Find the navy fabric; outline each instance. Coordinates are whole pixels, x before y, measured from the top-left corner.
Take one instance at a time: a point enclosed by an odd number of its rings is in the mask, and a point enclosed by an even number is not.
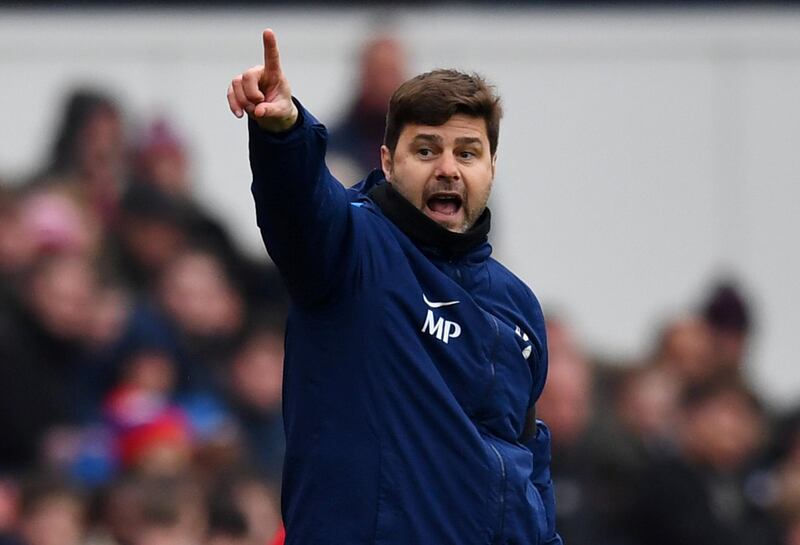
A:
[[[549,471],[549,432],[540,421],[534,438],[525,444],[521,439],[527,412],[542,392],[548,363],[542,309],[530,289],[490,256],[492,247],[485,243],[454,259],[445,259],[436,251],[416,246],[366,194],[376,184],[385,183],[378,170],[349,191],[333,178],[324,163],[327,135],[325,127],[298,104],[302,115],[294,129],[282,134],[266,133],[250,120],[250,158],[258,223],[267,249],[287,284],[293,303],[287,326],[283,402],[287,448],[284,469],[282,507],[288,545],[425,544],[449,545],[562,543],[554,529],[554,500]]]

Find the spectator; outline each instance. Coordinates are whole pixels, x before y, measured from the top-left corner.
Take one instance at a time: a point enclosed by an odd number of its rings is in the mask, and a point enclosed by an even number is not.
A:
[[[189,222],[187,208],[182,202],[152,187],[135,185],[131,187],[122,200],[121,211],[114,235],[109,245],[107,258],[108,266],[126,285],[136,293],[143,294],[155,287],[156,280],[167,263],[189,243]]]
[[[765,468],[758,481],[762,501],[773,513],[775,520],[779,523],[786,545],[796,545],[800,539],[800,411],[795,410],[779,424],[771,452],[766,459]]]
[[[746,469],[757,453],[761,438],[762,424],[760,409],[752,396],[735,382],[724,380],[691,388],[684,394],[677,433],[678,449],[675,456],[668,455],[653,463],[643,475],[631,520],[635,521],[636,531],[643,544],[655,545],[680,543],[684,545],[712,545],[716,544],[763,545],[774,543],[773,530],[763,513],[751,501],[744,488]]]
[[[136,199],[154,201],[136,210],[131,210],[141,220],[157,202],[172,209],[171,213],[189,241],[212,251],[219,257],[249,300],[275,302],[285,299],[276,273],[260,260],[256,261],[247,258],[239,250],[222,224],[193,199],[188,154],[184,141],[173,129],[165,119],[157,119],[144,130],[135,147],[132,180],[124,201],[136,209]],[[153,238],[140,235],[140,241],[133,247],[143,247],[149,240],[151,246],[156,243]],[[132,233],[124,229],[123,234],[128,241],[140,231],[134,227]]]
[[[161,275],[158,286],[158,301],[165,314],[175,327],[181,352],[181,373],[185,373],[186,383],[183,388],[213,392],[222,395],[224,391],[226,367],[239,342],[246,323],[246,308],[241,295],[232,283],[220,260],[213,254],[199,250],[188,250],[172,259]]]
[[[110,226],[115,218],[125,170],[125,144],[121,115],[115,100],[109,96],[92,89],[77,89],[67,99],[62,119],[54,141],[48,166],[35,183],[49,185],[58,182],[73,186],[103,225]]]
[[[162,480],[149,483],[148,492],[144,499],[141,512],[140,527],[133,545],[198,545],[206,533],[207,521],[204,493],[194,484],[189,481],[179,480]]]
[[[658,343],[657,351],[652,359],[655,366],[662,368],[677,379],[682,387],[697,385],[709,380],[716,375],[713,340],[710,328],[704,320],[690,316],[676,319],[670,322],[664,327]]]
[[[238,519],[238,527],[244,526],[246,530],[246,536],[239,535],[237,542],[247,545],[263,545],[271,543],[281,527],[280,514],[276,492],[271,484],[255,473],[244,470],[239,470],[221,479],[212,495],[215,500],[215,510],[223,509]]]
[[[715,286],[702,308],[702,315],[709,327],[712,337],[716,368],[723,374],[728,374],[738,377],[745,383],[741,375],[747,353],[749,337],[752,330],[752,312],[746,300],[736,285],[730,281],[722,281]]]
[[[86,349],[88,325],[91,321],[96,285],[95,273],[87,259],[79,255],[60,254],[40,259],[29,274],[22,292],[17,294],[12,308],[4,309],[0,316],[0,393],[0,427],[5,435],[0,445],[0,465],[19,468],[30,467],[36,463],[45,432],[57,425],[69,425],[77,422],[73,402],[82,359]]]
[[[385,124],[389,100],[396,89],[406,78],[406,57],[402,46],[398,40],[386,35],[371,39],[364,45],[360,56],[358,89],[355,98],[341,121],[331,129],[328,148],[327,163],[338,180],[359,180],[366,176],[371,170],[380,167],[380,159],[378,151],[383,142]]]
[[[592,416],[592,370],[568,327],[563,322],[556,320],[547,320],[549,362],[548,379],[544,390],[537,404],[537,416],[547,423],[551,431],[552,441],[552,453],[551,472],[558,500],[556,504],[556,526],[565,543],[588,543],[600,530],[600,511],[598,507],[598,477],[588,434]]]
[[[189,170],[190,163],[185,144],[165,118],[153,120],[141,133],[134,147],[132,170],[132,185],[151,185],[163,193],[180,198],[185,198],[190,195],[191,189]]]
[[[116,450],[122,467],[149,476],[176,476],[185,472],[190,466],[193,446],[189,421],[185,413],[165,396],[142,388],[132,383],[123,384],[112,392],[106,402],[106,414],[115,431],[116,441]]]
[[[280,481],[285,444],[281,406],[281,401],[283,362],[283,332],[282,328],[259,325],[251,331],[233,359],[231,367],[229,398],[233,411],[241,425],[246,448],[252,465],[261,469],[273,481]]]
[[[88,542],[91,545],[198,545],[207,529],[206,492],[192,481],[180,478],[156,478],[135,474],[130,474],[117,481],[102,495],[98,504],[100,508],[99,517]]]
[[[75,488],[57,478],[37,477],[25,483],[21,491],[19,520],[16,541],[19,545],[81,545],[84,539],[86,530],[86,507],[84,498]]]

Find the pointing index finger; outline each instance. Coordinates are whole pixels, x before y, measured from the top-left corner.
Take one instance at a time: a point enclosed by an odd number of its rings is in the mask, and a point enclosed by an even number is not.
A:
[[[265,75],[276,76],[280,74],[281,72],[280,60],[276,37],[272,29],[266,29],[263,33],[264,61],[265,71]]]

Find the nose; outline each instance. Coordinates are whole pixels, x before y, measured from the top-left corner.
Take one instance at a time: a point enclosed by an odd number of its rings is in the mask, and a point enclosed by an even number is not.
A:
[[[459,165],[452,153],[442,153],[436,166],[435,174],[437,179],[444,179],[452,181],[459,180],[460,178]]]

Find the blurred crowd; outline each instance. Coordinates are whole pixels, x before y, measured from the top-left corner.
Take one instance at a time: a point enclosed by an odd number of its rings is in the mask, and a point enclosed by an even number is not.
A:
[[[284,322],[287,303],[282,285],[266,258],[255,260],[241,253],[221,222],[193,200],[188,145],[163,118],[131,130],[117,101],[97,90],[81,89],[68,96],[47,164],[27,180],[0,188],[0,535],[0,544],[71,545],[99,540],[120,545],[192,544],[223,540],[264,545],[279,531],[278,495],[283,452],[281,397]]]
[[[281,395],[284,320],[288,302],[282,284],[267,259],[244,255],[215,215],[193,199],[190,147],[167,119],[133,120],[114,98],[94,89],[78,89],[67,97],[45,166],[21,180],[0,185],[0,545],[268,545],[280,542],[279,489],[283,450]],[[567,320],[552,315],[548,321],[550,372],[537,414],[551,426],[559,530],[568,545],[800,545],[800,413],[772,415],[751,388],[745,370],[753,323],[753,309],[734,283],[721,283],[691,310],[664,325],[649,354],[630,362],[603,362],[586,354]],[[392,38],[378,37],[365,46],[353,101],[331,130],[330,165],[343,179],[354,180],[378,164],[387,99],[406,74],[404,49]]]
[[[553,476],[556,488],[558,528],[567,544],[606,545],[728,544],[747,545],[800,545],[800,411],[773,414],[752,388],[748,378],[748,349],[753,330],[753,311],[735,282],[721,281],[693,308],[663,324],[650,352],[635,361],[611,362],[587,355],[566,322],[552,316],[547,321],[550,362],[547,386],[537,406],[537,416],[547,422],[553,434]]]

